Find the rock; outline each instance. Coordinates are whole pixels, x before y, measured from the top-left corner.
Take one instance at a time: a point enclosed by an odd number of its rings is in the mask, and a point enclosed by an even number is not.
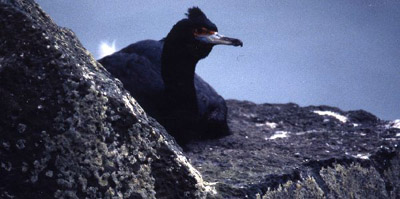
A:
[[[380,120],[370,113],[361,110],[345,112],[337,108],[326,106],[318,106],[300,107],[294,103],[284,104],[256,104],[245,101],[228,100],[228,122],[233,134],[222,139],[191,143],[185,153],[190,158],[192,163],[202,174],[204,179],[210,182],[214,182],[218,193],[214,198],[381,198],[400,198],[400,151],[399,146],[400,136],[400,130],[394,122]]]
[[[122,84],[114,80],[110,75],[81,44],[72,31],[57,26],[40,8],[36,3],[30,0],[0,1],[0,171],[0,198],[177,198],[204,198],[213,190],[203,182],[201,176],[188,162],[175,142],[156,121],[148,117],[132,97],[122,88]]]
[[[233,134],[218,140],[199,141],[188,144],[184,154],[172,137],[153,119],[149,117],[122,86],[121,82],[115,80],[82,46],[71,30],[58,27],[32,0],[2,0],[0,4],[0,192],[0,198],[156,198],[400,198],[400,120],[384,121],[363,110],[346,112],[334,107],[324,106],[301,107],[293,103],[285,104],[256,104],[245,101],[228,100],[228,122]]]

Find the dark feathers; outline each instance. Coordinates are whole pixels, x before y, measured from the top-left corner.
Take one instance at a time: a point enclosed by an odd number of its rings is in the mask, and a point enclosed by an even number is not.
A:
[[[229,133],[226,119],[227,109],[224,99],[206,82],[196,74],[194,74],[194,83],[198,109],[197,113],[197,117],[191,117],[189,118],[187,114],[180,112],[179,107],[175,111],[170,109],[177,104],[166,99],[165,92],[165,86],[161,74],[161,55],[164,43],[163,41],[145,40],[130,45],[112,55],[100,59],[99,61],[111,74],[122,82],[124,86],[139,103],[149,115],[157,119],[180,144],[184,144],[191,140],[196,139],[216,138]],[[170,119],[174,114],[178,114],[178,117]],[[182,100],[187,100],[187,97],[183,97]],[[184,121],[184,118],[193,119]],[[179,99],[174,102],[180,103]]]
[[[186,15],[188,18],[188,19],[192,20],[196,20],[200,18],[207,18],[205,14],[197,7],[193,7],[188,9],[188,13],[186,13]]]
[[[186,13],[186,15],[188,18],[190,20],[195,24],[199,26],[207,28],[211,30],[218,31],[217,26],[208,19],[206,15],[202,12],[200,8],[196,7],[193,7],[188,9],[188,13]]]
[[[149,115],[153,117],[165,127],[169,133],[175,137],[179,144],[184,144],[194,139],[216,138],[228,134],[229,130],[227,124],[227,108],[224,99],[219,95],[215,91],[212,87],[195,74],[195,66],[199,60],[206,57],[211,51],[213,45],[208,44],[204,44],[199,40],[194,38],[194,30],[203,27],[213,30],[217,30],[217,28],[205,15],[199,8],[193,7],[188,10],[187,19],[183,19],[175,24],[165,39],[160,41],[148,40],[138,42],[127,47],[109,56],[102,58],[99,61],[108,71],[122,82],[124,86],[139,103]]]

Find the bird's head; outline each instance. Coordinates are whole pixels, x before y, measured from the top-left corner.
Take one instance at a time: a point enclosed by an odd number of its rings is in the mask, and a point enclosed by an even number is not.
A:
[[[189,8],[187,15],[186,13],[187,18],[183,19],[176,24],[174,26],[171,30],[168,35],[165,39],[165,44],[170,43],[172,48],[173,45],[176,50],[185,52],[189,53],[199,60],[207,56],[210,52],[213,46],[218,45],[222,45],[243,46],[243,43],[238,39],[226,37],[218,33],[218,29],[216,25],[208,19],[204,13],[197,7]],[[177,49],[179,45],[181,49]]]

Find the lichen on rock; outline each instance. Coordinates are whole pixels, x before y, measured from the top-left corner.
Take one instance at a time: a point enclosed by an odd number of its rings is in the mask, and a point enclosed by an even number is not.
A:
[[[256,104],[246,101],[228,100],[228,121],[232,134],[221,139],[193,142],[187,145],[187,151],[183,152],[170,135],[152,118],[147,116],[145,112],[123,87],[121,82],[110,75],[81,44],[71,30],[59,27],[31,0],[0,0],[0,198],[190,198],[389,198],[400,198],[400,158],[398,121],[384,121],[365,111],[343,111],[338,108],[325,106],[301,107],[295,104]]]
[[[204,198],[207,194],[206,187],[199,174],[187,162],[173,140],[156,121],[148,117],[143,110],[122,86],[121,82],[113,78],[80,43],[72,31],[58,26],[40,8],[35,2],[31,1],[0,1],[0,78],[0,108],[2,112],[0,116],[0,177],[0,198],[154,198],[158,197],[179,198]],[[175,186],[163,186],[168,183]]]

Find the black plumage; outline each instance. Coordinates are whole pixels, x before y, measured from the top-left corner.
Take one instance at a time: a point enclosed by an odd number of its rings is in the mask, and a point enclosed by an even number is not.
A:
[[[157,119],[180,144],[184,144],[193,139],[201,139],[214,138],[229,134],[229,129],[227,125],[227,109],[224,99],[207,83],[195,74],[195,67],[198,61],[206,57],[211,51],[214,45],[221,44],[237,46],[242,45],[241,40],[225,37],[218,34],[216,25],[211,22],[198,7],[188,9],[187,18],[181,20],[174,25],[167,37],[160,41],[150,40],[141,41],[130,45],[111,55],[98,60],[112,75],[121,80],[124,86],[139,103],[149,115]]]

